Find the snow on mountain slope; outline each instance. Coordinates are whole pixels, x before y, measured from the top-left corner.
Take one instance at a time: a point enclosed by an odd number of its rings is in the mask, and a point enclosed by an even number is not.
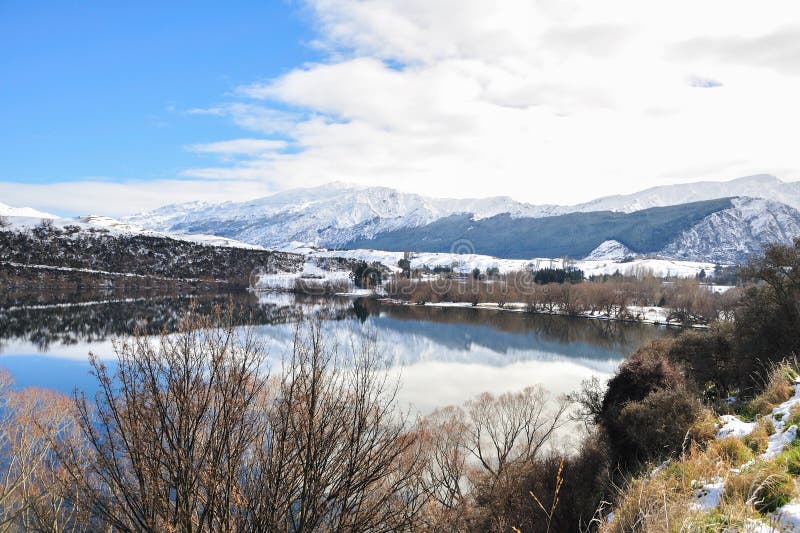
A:
[[[661,255],[682,259],[696,260],[701,259],[730,263],[740,261],[750,255],[761,251],[765,243],[791,244],[793,239],[800,236],[800,211],[787,205],[759,198],[738,198],[733,200],[733,207],[710,215],[681,234],[661,251]]]
[[[49,218],[58,218],[54,215],[39,211],[32,208],[24,207],[21,208],[13,207],[0,203],[0,216],[11,217],[26,217]]]
[[[788,205],[800,210],[800,182],[783,182],[774,176],[765,174],[744,177],[724,182],[716,182],[706,181],[655,187],[627,195],[617,195],[600,198],[586,203],[564,208],[568,211],[598,211],[605,210],[631,212],[643,209],[719,198],[740,196],[744,197],[763,198]]]
[[[259,246],[241,242],[231,239],[214,235],[196,234],[174,234],[146,229],[134,224],[99,215],[90,215],[74,218],[60,218],[33,210],[24,209],[20,212],[32,212],[40,214],[33,216],[8,216],[11,230],[28,231],[41,224],[44,219],[49,219],[54,227],[64,230],[76,230],[80,232],[99,232],[111,235],[141,235],[187,241],[209,246],[254,249],[264,249]]]
[[[632,257],[636,254],[623,244],[615,240],[607,240],[599,245],[588,255],[583,259],[588,260],[613,260],[620,261],[628,257]]]
[[[247,202],[229,202],[221,204],[192,203],[169,206],[130,217],[125,220],[160,231],[213,233],[273,248],[296,247],[300,245],[335,247],[359,237],[370,237],[382,232],[424,225],[443,217],[458,213],[471,213],[477,218],[486,218],[501,213],[510,213],[515,216],[539,217],[557,213],[555,206],[534,206],[518,202],[504,196],[482,199],[440,199],[405,193],[384,187],[361,187],[337,183],[311,188],[295,189]]]
[[[630,195],[610,196],[574,206],[534,205],[518,202],[508,197],[497,197],[482,199],[444,199],[400,192],[386,187],[364,187],[335,183],[312,188],[294,189],[251,201],[215,204],[196,202],[166,206],[156,210],[128,217],[127,222],[153,230],[166,232],[216,235],[270,248],[299,250],[317,247],[336,248],[359,239],[368,239],[385,232],[423,226],[445,217],[461,213],[471,214],[477,220],[508,212],[513,218],[554,216],[568,213],[604,210],[630,212],[642,209],[726,197],[745,196],[772,200],[760,206],[770,209],[779,203],[800,209],[800,182],[785,183],[772,176],[756,175],[725,182],[699,182],[652,188]],[[760,233],[769,237],[769,231]]]

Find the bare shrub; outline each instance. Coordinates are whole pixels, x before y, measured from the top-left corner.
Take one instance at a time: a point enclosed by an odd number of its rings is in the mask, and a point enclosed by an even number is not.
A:
[[[508,393],[498,396],[485,393],[466,403],[463,408],[452,407],[437,411],[422,421],[421,426],[428,442],[428,459],[426,475],[431,496],[437,509],[428,525],[435,529],[484,531],[487,523],[504,524],[507,531],[511,524],[503,521],[504,513],[495,498],[523,498],[526,504],[533,504],[527,492],[515,492],[521,476],[539,460],[543,460],[556,429],[564,425],[567,402],[566,398],[553,399],[540,387],[530,387],[516,393]]]
[[[421,474],[423,463],[415,432],[409,432],[394,408],[394,390],[377,371],[380,361],[373,345],[366,344],[355,350],[348,370],[340,369],[336,347],[326,344],[320,322],[310,323],[306,332],[296,331],[293,353],[274,389],[275,408],[268,412],[267,427],[256,449],[255,463],[248,471],[245,494],[253,494],[253,508],[248,529],[252,531],[270,531],[280,529],[295,531],[402,531],[411,529],[425,503]]]
[[[298,326],[293,350],[278,379],[263,374],[264,349],[250,333],[236,330],[229,315],[217,312],[213,319],[188,316],[177,333],[152,339],[141,336],[115,346],[118,366],[113,376],[100,360],[91,358],[100,389],[94,403],[84,396],[77,397],[78,426],[86,443],[87,455],[74,445],[59,446],[58,455],[76,492],[73,501],[92,512],[97,523],[91,528],[110,527],[120,531],[409,531],[426,500],[420,476],[422,462],[418,436],[394,410],[394,391],[380,375],[377,354],[368,344],[354,352],[347,365],[339,368],[336,348],[325,343],[320,323],[310,323],[305,335]]]
[[[80,445],[74,425],[74,412],[70,399],[55,392],[32,388],[17,391],[12,388],[12,381],[7,372],[1,371],[0,376],[0,412],[0,452],[3,458],[0,468],[0,530],[42,531],[47,530],[63,531],[73,527],[79,512],[78,507],[69,501],[75,496],[64,490],[65,472],[53,455],[55,442],[61,442],[80,449]]]
[[[676,320],[686,324],[706,324],[718,318],[719,314],[716,303],[715,295],[706,288],[700,286],[696,280],[676,280],[666,293],[666,303],[670,311],[667,320]]]

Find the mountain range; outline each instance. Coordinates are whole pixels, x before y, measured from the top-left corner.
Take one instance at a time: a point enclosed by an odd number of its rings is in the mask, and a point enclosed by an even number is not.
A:
[[[403,192],[384,187],[361,187],[340,183],[290,190],[247,202],[206,203],[194,202],[167,206],[129,217],[125,221],[150,229],[167,232],[216,235],[274,249],[293,250],[315,247],[334,249],[370,248],[397,251],[451,252],[464,245],[472,252],[511,258],[547,257],[612,258],[602,251],[612,248],[617,256],[622,248],[632,255],[648,254],[681,259],[727,262],[740,261],[761,250],[766,242],[790,243],[800,232],[800,182],[786,183],[771,175],[755,175],[724,182],[701,182],[655,187],[633,194],[609,196],[573,206],[533,205],[502,196],[480,199],[444,199]]]
[[[473,253],[513,259],[541,257],[565,257],[617,261],[636,256],[655,256],[674,259],[735,263],[761,251],[766,242],[790,243],[800,235],[800,182],[787,183],[769,175],[756,175],[725,182],[699,182],[658,187],[627,195],[615,195],[572,206],[538,205],[520,202],[505,196],[476,199],[446,199],[402,192],[386,187],[365,187],[335,183],[312,188],[294,189],[250,201],[218,203],[193,202],[167,206],[118,221],[97,215],[60,220],[59,225],[70,224],[116,232],[154,234],[222,246],[254,246],[287,251],[362,249],[397,251]],[[0,215],[18,220],[23,226],[35,223],[35,219],[58,217],[29,208],[15,208],[0,203]]]

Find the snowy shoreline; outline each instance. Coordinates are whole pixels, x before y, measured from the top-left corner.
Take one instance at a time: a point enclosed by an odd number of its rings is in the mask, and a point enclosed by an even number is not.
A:
[[[628,306],[629,311],[644,313],[643,318],[635,319],[616,317],[598,313],[585,313],[571,314],[557,310],[551,311],[528,310],[528,304],[521,302],[506,303],[502,306],[496,303],[479,303],[474,305],[468,302],[460,302],[416,303],[398,299],[377,297],[377,301],[385,304],[422,307],[455,308],[490,310],[539,315],[559,316],[575,318],[645,324],[661,326],[702,329],[708,329],[709,326],[700,324],[688,325],[679,322],[667,320],[668,310],[662,307],[648,307]],[[343,296],[346,294],[337,294]]]

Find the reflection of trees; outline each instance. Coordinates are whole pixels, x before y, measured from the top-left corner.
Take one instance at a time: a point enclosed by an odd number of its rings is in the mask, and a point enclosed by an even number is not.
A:
[[[661,334],[654,326],[648,325],[467,308],[441,308],[426,306],[392,305],[369,299],[357,300],[278,295],[274,298],[259,298],[247,292],[226,294],[211,294],[196,296],[170,296],[135,298],[95,303],[78,303],[64,306],[18,307],[0,310],[0,353],[5,340],[25,340],[44,350],[54,343],[68,345],[83,342],[94,342],[131,334],[136,328],[147,334],[175,331],[179,319],[192,307],[201,315],[211,315],[215,306],[232,306],[237,325],[283,324],[296,321],[304,314],[314,313],[324,318],[336,320],[357,318],[363,323],[371,315],[383,314],[392,319],[409,322],[418,321],[429,323],[487,327],[498,332],[529,335],[540,341],[568,345],[583,343],[606,350],[625,353]]]
[[[624,352],[631,350],[662,334],[664,330],[648,324],[578,318],[561,316],[511,312],[496,310],[453,307],[445,308],[431,306],[387,304],[375,301],[365,301],[363,305],[373,314],[382,313],[393,319],[412,321],[423,321],[447,324],[463,324],[490,327],[501,332],[533,334],[543,341],[565,344],[585,343],[602,349]],[[676,330],[670,329],[665,332],[671,334]]]
[[[36,345],[38,349],[45,350],[53,343],[68,345],[77,343],[102,341],[115,336],[131,335],[136,329],[147,334],[176,331],[179,319],[191,309],[203,316],[212,315],[215,306],[232,307],[235,325],[247,325],[278,324],[296,321],[320,300],[299,297],[291,302],[264,302],[249,293],[237,293],[185,297],[175,296],[44,307],[19,307],[0,311],[0,341],[9,339],[26,340]],[[343,305],[324,306],[316,312],[326,318],[338,319],[352,316],[352,309]]]

